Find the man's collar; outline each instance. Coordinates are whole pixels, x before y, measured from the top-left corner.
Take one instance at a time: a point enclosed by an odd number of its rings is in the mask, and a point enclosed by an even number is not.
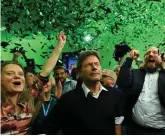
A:
[[[83,82],[82,87],[84,92],[86,97],[87,97],[88,93],[91,92],[85,84]],[[101,90],[108,91],[106,88],[101,85],[101,82],[100,84],[100,88],[99,92],[103,91]]]
[[[65,82],[70,82],[71,81],[68,77],[67,79],[66,77]]]
[[[158,68],[146,68],[146,71],[149,73],[154,73],[158,71]]]

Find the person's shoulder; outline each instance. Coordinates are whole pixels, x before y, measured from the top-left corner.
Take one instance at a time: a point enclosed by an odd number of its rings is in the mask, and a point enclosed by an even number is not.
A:
[[[63,103],[65,105],[73,105],[77,104],[77,103],[80,99],[80,97],[81,99],[83,95],[81,94],[84,92],[80,92],[83,90],[79,90],[75,89],[73,90],[71,90],[63,94],[58,101],[61,103]]]
[[[65,93],[60,97],[63,99],[69,99],[75,96],[77,91],[76,90],[78,89],[74,88],[76,89],[73,89]]]
[[[51,96],[52,101],[55,102],[57,100],[55,98]]]
[[[113,87],[105,85],[102,85],[102,86],[109,91],[106,92],[115,92],[115,89]]]
[[[76,84],[78,82],[74,80],[69,80],[73,83]]]
[[[159,79],[164,80],[165,82],[165,69],[163,69],[159,71]]]
[[[113,98],[117,103],[117,101],[124,102],[125,100],[125,94],[119,89],[113,87],[107,86],[103,86],[108,90],[107,93],[107,97]]]
[[[114,87],[104,85],[102,86],[108,90],[107,92],[111,95],[113,94],[116,95],[123,95],[123,92],[121,90]]]
[[[165,73],[165,68],[163,68],[158,72],[161,73]]]
[[[72,83],[74,84],[78,82],[76,81],[68,78],[67,77],[65,82]]]
[[[142,68],[138,68],[136,69],[132,69],[133,73],[141,74],[145,74],[146,73],[146,69]]]

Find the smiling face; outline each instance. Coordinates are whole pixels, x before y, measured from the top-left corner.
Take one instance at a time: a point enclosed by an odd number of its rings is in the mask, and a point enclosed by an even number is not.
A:
[[[2,90],[8,93],[19,93],[23,91],[25,84],[25,82],[24,73],[22,69],[19,65],[13,64],[8,64],[2,68],[1,73],[1,86]]]
[[[96,56],[92,55],[91,55],[87,57],[86,58],[82,63],[80,74],[84,81],[85,82],[91,81],[94,82],[100,81],[100,80],[102,76],[101,67],[100,62]]]
[[[158,60],[157,62],[159,54],[158,49],[159,48],[154,47],[150,47],[152,48],[148,49],[145,55],[145,59],[146,65],[147,67],[153,69],[151,68],[156,68],[158,64]]]
[[[67,74],[64,68],[59,68],[55,70],[55,78],[56,82],[61,81],[61,83],[65,82],[66,78],[67,78]]]

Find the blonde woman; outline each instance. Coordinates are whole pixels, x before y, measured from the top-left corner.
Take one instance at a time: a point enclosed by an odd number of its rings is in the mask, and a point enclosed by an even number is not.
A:
[[[30,122],[31,122],[33,113],[34,113],[34,109],[33,98],[31,94],[29,93],[25,87],[25,81],[23,69],[20,65],[14,62],[5,62],[5,63],[1,65],[1,93],[2,97],[1,106],[1,133],[4,134],[27,134]]]
[[[43,101],[44,101],[44,97],[41,95],[44,90],[42,86],[46,85],[49,80],[49,76],[51,72],[55,66],[59,56],[65,44],[66,40],[64,33],[60,33],[58,36],[58,42],[53,52],[47,61],[44,65],[42,70],[38,76],[38,80],[37,84],[38,90],[39,95],[38,95],[40,99],[39,100],[35,106],[35,112],[34,109],[33,98],[31,94],[26,88],[25,82],[24,71],[22,67],[16,62],[11,61],[9,62],[4,62],[1,66],[1,93],[2,97],[1,104],[1,133],[4,134],[28,134],[30,124],[34,119],[35,118],[39,108],[40,108]]]
[[[56,87],[54,78],[51,76],[49,77],[49,81],[43,88],[43,92],[45,92],[44,96],[43,94],[44,102],[43,101],[42,105],[33,124],[32,125],[32,134],[37,134],[37,133],[40,129],[40,125],[41,125],[43,120],[45,119],[52,109],[53,107],[56,103],[56,99],[51,95],[51,91],[55,92],[58,92],[58,94],[56,93],[57,94],[56,97],[57,98],[59,98],[61,95],[60,91],[61,93],[62,91],[62,86],[60,90]]]

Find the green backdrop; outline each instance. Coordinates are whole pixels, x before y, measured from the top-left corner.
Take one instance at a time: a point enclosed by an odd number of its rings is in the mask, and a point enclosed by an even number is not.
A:
[[[1,46],[1,60],[11,60],[13,55],[10,51],[15,47],[23,47],[26,52],[25,55],[30,59],[34,59],[36,64],[43,65],[46,60],[52,51],[53,46],[57,43],[55,37],[60,30],[65,32],[67,36],[67,43],[63,51],[64,52],[73,52],[84,48],[87,49],[95,49],[99,51],[101,58],[103,68],[115,69],[114,68],[117,64],[113,57],[114,47],[117,44],[124,41],[131,47],[140,50],[140,59],[143,60],[143,55],[147,48],[153,45],[158,47],[164,52],[165,40],[165,0],[57,0],[7,0],[9,1],[1,0],[1,42],[6,43],[5,45]],[[19,61],[25,66],[24,58],[20,57]],[[39,66],[35,69],[39,70]]]

